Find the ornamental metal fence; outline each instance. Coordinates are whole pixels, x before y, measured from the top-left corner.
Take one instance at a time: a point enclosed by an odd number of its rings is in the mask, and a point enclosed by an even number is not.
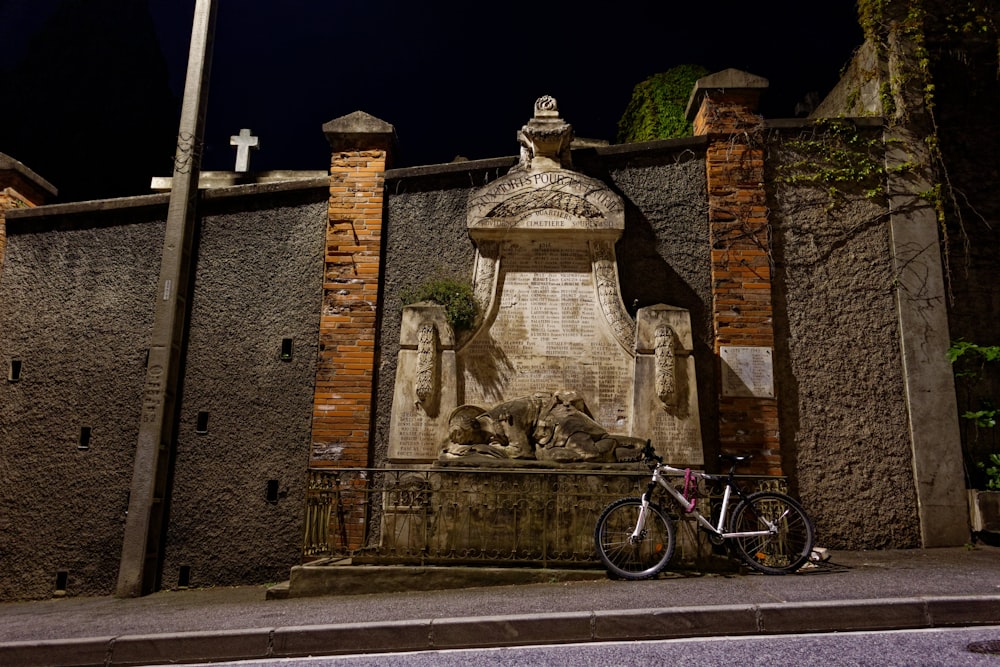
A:
[[[593,527],[604,506],[620,497],[641,495],[650,477],[646,468],[623,471],[547,469],[478,469],[441,467],[424,469],[386,468],[310,469],[306,501],[304,555],[307,560],[350,557],[354,563],[436,565],[509,565],[543,567],[592,567],[599,564],[593,546]],[[678,560],[698,559],[709,548],[691,522],[679,521]],[[746,478],[747,485],[754,488],[784,487],[782,478]]]

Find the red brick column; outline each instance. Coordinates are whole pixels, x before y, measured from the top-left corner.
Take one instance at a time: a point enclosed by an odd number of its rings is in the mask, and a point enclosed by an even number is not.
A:
[[[375,372],[377,361],[376,334],[382,242],[383,198],[384,174],[389,165],[396,134],[391,125],[360,111],[328,122],[323,128],[332,149],[330,188],[318,364],[314,394],[310,467],[348,468],[369,466],[373,412]],[[344,520],[345,527],[330,526],[346,538],[351,549],[362,545],[365,523],[363,490],[359,489],[356,495],[347,489],[340,499],[347,511],[333,520]]]
[[[783,475],[780,445],[776,397],[731,395],[722,382],[722,361],[720,353],[723,346],[754,348],[750,353],[773,364],[774,335],[772,313],[770,234],[764,184],[763,148],[758,136],[761,120],[756,113],[760,94],[767,85],[767,80],[736,70],[728,70],[698,80],[687,111],[693,117],[695,134],[708,135],[707,170],[715,347],[719,360],[719,430],[721,451],[731,453],[752,453],[754,457],[749,473]]]

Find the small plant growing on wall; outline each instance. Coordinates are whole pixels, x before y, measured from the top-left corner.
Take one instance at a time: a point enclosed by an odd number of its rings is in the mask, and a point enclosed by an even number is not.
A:
[[[445,309],[448,321],[452,328],[457,332],[472,329],[478,315],[478,305],[475,299],[471,285],[467,282],[453,277],[437,277],[429,280],[416,287],[405,290],[401,296],[403,306],[424,301],[430,301],[442,305]]]
[[[990,372],[1000,359],[1000,346],[986,346],[960,340],[953,341],[948,351],[948,357],[954,368],[961,414],[969,428],[964,428],[962,441],[970,487],[1000,490],[1000,455],[996,451],[995,439],[998,409],[993,397],[996,379],[996,372]]]

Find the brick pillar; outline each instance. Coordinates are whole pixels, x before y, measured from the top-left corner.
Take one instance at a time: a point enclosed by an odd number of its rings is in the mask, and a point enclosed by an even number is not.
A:
[[[26,167],[20,162],[0,152],[0,275],[2,275],[6,245],[6,234],[5,211],[18,208],[28,208],[47,203],[58,195],[56,188]]]
[[[323,129],[332,149],[329,201],[318,368],[315,382],[310,466],[339,468],[364,467],[371,464],[370,452],[377,357],[377,318],[379,310],[384,178],[395,142],[394,126],[359,111],[324,124]],[[360,546],[364,528],[363,497],[341,499],[359,508],[346,516],[348,542],[353,547]]]
[[[763,147],[759,137],[761,119],[756,113],[761,92],[769,85],[766,79],[731,69],[698,80],[688,106],[688,116],[693,120],[695,134],[709,136],[706,160],[711,251],[714,339],[719,371],[719,431],[721,452],[754,454],[748,473],[782,475],[777,403],[773,375],[774,336],[772,310],[770,236],[764,179]],[[740,382],[740,377],[753,376],[752,382]]]

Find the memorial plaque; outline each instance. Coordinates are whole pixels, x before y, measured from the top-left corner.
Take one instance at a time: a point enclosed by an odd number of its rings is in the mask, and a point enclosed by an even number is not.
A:
[[[722,395],[729,397],[752,397],[771,398],[775,397],[773,374],[773,348],[763,347],[720,346],[720,355],[722,362]]]
[[[618,431],[628,426],[628,407],[631,403],[632,357],[611,335],[597,302],[590,247],[586,240],[551,242],[524,240],[502,242],[499,306],[494,320],[457,355],[464,382],[463,402],[485,406],[540,391],[574,390],[583,395],[596,420],[606,427]]]

